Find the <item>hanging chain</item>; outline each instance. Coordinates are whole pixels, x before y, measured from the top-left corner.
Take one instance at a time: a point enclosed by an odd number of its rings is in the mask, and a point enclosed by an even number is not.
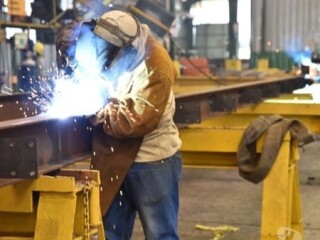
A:
[[[83,191],[83,195],[84,193],[83,199],[84,209],[83,207],[84,213],[84,234],[85,232],[84,238],[85,240],[89,240],[90,238],[90,227],[89,210],[89,194],[92,188],[91,184],[88,182],[86,182]]]

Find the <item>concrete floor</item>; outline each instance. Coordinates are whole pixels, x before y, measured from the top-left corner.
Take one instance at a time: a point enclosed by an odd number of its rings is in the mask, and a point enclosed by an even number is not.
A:
[[[196,223],[215,227],[223,225],[231,225],[240,229],[237,232],[227,233],[223,239],[230,240],[260,240],[261,205],[262,197],[262,184],[253,184],[241,178],[238,174],[237,170],[214,170],[204,169],[184,168],[181,183],[179,224],[180,240],[206,240],[213,239],[214,234],[208,231],[199,230],[195,228]],[[304,228],[304,240],[313,240],[320,239],[320,161],[319,157],[320,151],[320,143],[318,141],[305,146],[300,152],[301,157],[299,163],[300,172],[301,192],[303,222]],[[137,219],[132,239],[137,240],[144,239],[144,237],[139,219]]]

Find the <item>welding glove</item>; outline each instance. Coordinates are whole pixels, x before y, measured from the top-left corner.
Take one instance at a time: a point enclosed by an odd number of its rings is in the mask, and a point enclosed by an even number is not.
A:
[[[108,118],[111,117],[115,118],[117,112],[119,108],[119,104],[120,104],[119,100],[115,98],[109,98],[109,102],[94,115],[89,117],[90,122],[95,126],[97,126],[101,124],[105,124]]]

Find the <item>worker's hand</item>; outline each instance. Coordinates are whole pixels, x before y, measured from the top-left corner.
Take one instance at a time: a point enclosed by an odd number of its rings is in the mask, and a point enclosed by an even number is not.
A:
[[[108,121],[110,117],[112,121],[115,121],[119,107],[119,102],[118,100],[114,98],[110,98],[108,104],[107,104],[94,115],[89,118],[90,122],[95,126],[102,124],[107,124]]]
[[[89,119],[91,123],[93,126],[97,126],[104,123],[105,119],[105,118],[107,114],[104,108],[100,110],[96,113],[96,114],[89,117]]]

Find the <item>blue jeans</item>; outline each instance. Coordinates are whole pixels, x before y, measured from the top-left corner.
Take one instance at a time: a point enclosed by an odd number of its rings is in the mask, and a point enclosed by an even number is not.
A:
[[[126,240],[130,239],[132,234],[136,214],[138,212],[144,232],[146,240],[175,240],[179,239],[178,232],[178,225],[179,191],[179,181],[181,177],[181,171],[182,167],[180,151],[179,151],[170,157],[159,161],[148,163],[134,163],[127,175],[118,194],[115,198],[106,215],[103,217],[104,227],[106,234],[106,239],[111,240]]]

